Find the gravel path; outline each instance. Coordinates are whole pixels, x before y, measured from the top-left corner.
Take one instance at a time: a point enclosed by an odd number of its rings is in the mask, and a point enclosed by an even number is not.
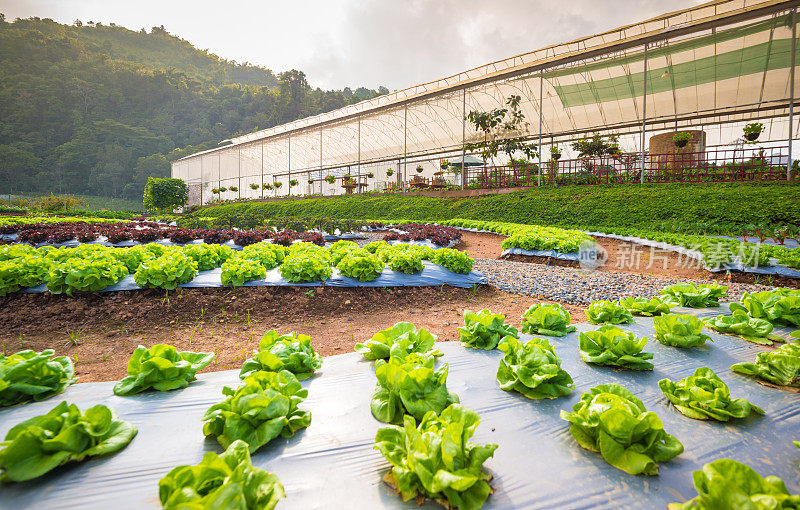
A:
[[[621,297],[651,297],[659,295],[658,291],[664,287],[684,280],[680,280],[636,274],[585,270],[574,268],[490,259],[476,259],[473,270],[486,276],[490,284],[503,291],[573,304],[580,304],[603,299],[617,300]],[[729,283],[730,300],[738,300],[743,292],[754,292],[772,289],[768,286],[734,283]],[[713,283],[713,280],[691,280],[697,283]]]

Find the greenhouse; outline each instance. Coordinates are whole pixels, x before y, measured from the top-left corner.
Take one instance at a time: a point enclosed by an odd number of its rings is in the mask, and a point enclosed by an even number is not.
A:
[[[417,85],[337,110],[227,140],[219,147],[172,162],[172,176],[185,180],[190,185],[190,204],[205,204],[221,200],[306,195],[329,195],[421,187],[490,187],[542,185],[542,178],[581,184],[578,175],[585,165],[569,144],[595,134],[618,137],[620,154],[597,166],[607,171],[594,182],[644,182],[703,181],[704,176],[672,170],[746,163],[758,159],[757,169],[710,180],[785,180],[791,147],[790,127],[794,116],[796,41],[796,1],[712,1],[596,35],[522,54],[428,83]],[[540,150],[526,168],[504,167],[509,161],[500,159],[464,161],[470,156],[469,145],[484,137],[467,118],[469,113],[503,108],[511,96],[519,96],[525,126],[513,135],[532,143]],[[764,129],[758,147],[740,137],[742,126],[757,121]],[[676,151],[667,140],[683,129],[692,134],[687,150]],[[562,147],[567,156],[554,162],[542,160],[551,147]]]

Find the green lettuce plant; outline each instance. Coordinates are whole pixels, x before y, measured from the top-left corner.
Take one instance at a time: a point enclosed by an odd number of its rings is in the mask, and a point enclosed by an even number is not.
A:
[[[179,466],[173,469],[158,482],[159,498],[163,509],[219,509],[224,508],[272,510],[285,495],[284,489],[276,475],[252,465],[247,443],[238,439],[229,445],[224,453],[218,455],[213,452],[206,453],[201,462],[195,466]]]
[[[206,436],[215,436],[224,449],[237,440],[244,440],[249,446],[250,452],[254,453],[262,446],[279,436],[292,437],[296,431],[310,425],[311,415],[309,411],[299,409],[298,405],[304,401],[308,394],[294,375],[288,371],[284,370],[279,372],[256,372],[244,379],[244,384],[236,389],[226,386],[221,391],[227,398],[221,402],[210,407],[201,419],[204,423],[203,432]]]
[[[654,317],[653,322],[655,333],[655,339],[665,345],[684,348],[689,348],[704,345],[706,341],[713,341],[711,337],[702,332],[705,324],[702,320],[691,314],[680,314],[668,313],[660,316]]]
[[[632,314],[638,316],[656,316],[669,313],[674,304],[664,299],[658,297],[650,298],[651,299],[628,297],[619,300],[619,304],[628,310]]]
[[[319,252],[308,250],[294,253],[285,257],[280,269],[281,276],[288,281],[294,283],[305,282],[324,281],[330,278],[332,274],[332,269],[329,264],[328,260],[323,252]]]
[[[496,376],[501,388],[505,391],[517,391],[530,399],[556,398],[569,394],[574,388],[573,380],[569,374],[561,368],[561,360],[555,353],[553,346],[546,339],[534,338],[523,344],[518,338],[511,336],[506,336],[501,341],[498,347],[504,354],[500,362]]]
[[[773,326],[769,321],[750,317],[747,312],[741,309],[737,309],[730,316],[726,315],[719,315],[715,317],[704,319],[705,324],[711,329],[719,332],[737,335],[751,342],[764,345],[772,345],[773,341],[784,342],[783,338],[777,335],[772,334]]]
[[[653,370],[653,364],[645,360],[653,359],[653,353],[641,352],[647,343],[646,337],[638,337],[634,333],[625,331],[615,326],[607,325],[601,326],[598,330],[585,332],[579,334],[580,356],[585,362],[606,365],[617,366],[635,370]]]
[[[648,412],[642,402],[632,393],[624,387],[613,383],[594,387],[588,392],[581,395],[581,400],[574,405],[571,412],[561,411],[561,419],[570,422],[570,433],[580,446],[591,451],[600,453],[609,464],[630,474],[658,475],[659,468],[658,463],[670,460],[684,451],[683,445],[676,438],[665,431],[662,422],[654,412]]]
[[[404,414],[410,414],[420,421],[429,410],[439,414],[450,404],[459,402],[458,396],[448,391],[446,385],[449,364],[442,364],[438,369],[434,367],[435,359],[433,355],[413,352],[408,354],[390,357],[388,361],[378,360],[375,365],[375,373],[377,380],[376,389],[370,403],[370,408],[374,417],[380,421],[388,423],[402,423]]]
[[[65,356],[55,356],[55,350],[50,349],[40,352],[36,352],[32,350],[24,350],[8,356],[0,355],[0,407],[10,406],[31,400],[40,401],[61,393],[78,379],[74,375],[74,368],[71,359]]]
[[[113,453],[125,447],[138,432],[132,424],[118,419],[114,411],[103,405],[97,405],[81,412],[76,405],[63,401],[47,413],[21,422],[9,430],[0,446],[0,481],[10,481],[19,482],[37,478],[58,467],[69,462],[79,462],[87,457]]]
[[[492,490],[488,483],[492,477],[481,465],[492,456],[498,445],[494,444],[481,445],[469,441],[480,422],[478,414],[458,404],[452,404],[438,416],[435,412],[428,412],[417,425],[413,417],[405,415],[402,427],[385,427],[378,430],[375,441],[375,447],[392,466],[391,471],[383,478],[387,483],[396,488],[404,501],[422,497],[430,498],[438,501],[448,508],[464,510],[476,510],[482,507]]]
[[[197,353],[188,351],[178,352],[173,346],[164,344],[157,344],[148,349],[141,345],[136,348],[128,362],[127,369],[128,376],[117,382],[113,390],[116,395],[124,396],[133,395],[152,388],[158,391],[166,391],[185,388],[196,379],[196,372],[209,365],[214,359],[214,353]]]
[[[711,284],[696,284],[692,282],[683,282],[666,287],[659,292],[671,302],[678,306],[697,308],[718,307],[720,299],[728,297],[727,291],[728,287],[723,285]]]
[[[184,247],[183,252],[190,257],[197,263],[199,272],[213,269],[220,266],[232,256],[233,250],[228,246],[217,244],[192,244]]]
[[[762,415],[764,411],[743,398],[731,399],[729,387],[709,368],[700,366],[693,375],[682,379],[677,383],[669,379],[663,379],[659,381],[659,386],[664,394],[682,414],[690,418],[701,420],[709,419],[726,422],[733,418],[745,418],[752,413]]]
[[[505,315],[501,314],[493,314],[489,309],[484,309],[476,313],[470,310],[463,310],[464,326],[458,328],[462,345],[468,347],[489,350],[495,349],[502,338],[509,335],[514,337],[518,337],[518,330],[512,326],[504,324]]]
[[[475,260],[467,254],[468,253],[448,248],[442,248],[434,251],[430,259],[433,263],[441,266],[453,272],[464,274],[471,272]]]
[[[371,281],[377,278],[382,272],[384,268],[384,263],[376,256],[360,249],[352,251],[340,260],[336,267],[343,276],[357,279],[360,281]]]
[[[758,353],[755,363],[738,363],[731,366],[732,371],[742,374],[755,377],[779,386],[800,387],[800,342],[795,341],[784,345],[775,350]]]
[[[562,337],[572,332],[576,331],[576,327],[570,325],[571,317],[570,313],[560,304],[549,304],[540,303],[532,305],[523,315],[521,322],[521,331],[525,333],[538,334],[550,336]]]
[[[146,261],[152,260],[155,256],[152,252],[143,246],[141,245],[125,248],[115,248],[108,251],[108,253],[115,257],[119,261],[125,265],[129,274],[134,274],[141,264]]]
[[[263,242],[259,242],[245,247],[239,252],[238,256],[242,258],[259,262],[266,270],[270,270],[282,263],[285,257],[285,250],[282,245]]]
[[[345,240],[338,240],[326,249],[331,261],[331,265],[336,266],[344,258],[352,252],[361,250],[358,244],[354,242]],[[368,250],[370,254],[375,252]]]
[[[399,322],[391,327],[374,334],[371,339],[363,343],[356,343],[354,350],[370,360],[386,359],[392,356],[400,356],[411,352],[428,353],[434,356],[442,355],[438,350],[432,350],[437,336],[422,328],[418,330],[414,324],[406,322]]]
[[[692,477],[698,495],[685,503],[673,503],[668,506],[669,510],[712,509],[751,509],[755,510],[800,508],[800,496],[790,494],[782,480],[774,476],[763,477],[750,467],[737,461],[729,459],[720,459],[703,466],[702,470],[693,472]]]
[[[222,284],[228,286],[237,287],[242,285],[247,282],[259,279],[265,279],[267,270],[259,261],[247,259],[237,256],[233,256],[222,264],[221,279]]]
[[[120,281],[129,273],[127,267],[108,253],[96,252],[83,258],[70,258],[62,262],[53,265],[48,275],[47,289],[54,294],[65,294],[72,296],[75,291],[86,292],[93,292],[101,290]]]
[[[37,286],[47,281],[49,273],[52,268],[52,262],[47,258],[33,254],[25,254],[23,256],[0,261],[0,297],[19,290],[25,288]]]
[[[800,326],[800,290],[794,289],[778,288],[771,291],[765,291],[754,293],[744,293],[740,303],[731,303],[729,307],[732,313],[740,309],[753,318],[767,320],[774,324],[794,326]]]
[[[392,251],[387,259],[387,264],[391,270],[410,274],[416,273],[424,269],[424,264],[422,260],[422,256],[410,251]]]
[[[634,322],[632,314],[626,307],[612,301],[602,300],[598,301],[593,301],[586,310],[587,316],[590,324],[630,324]]]
[[[254,356],[244,362],[239,375],[242,380],[258,371],[277,372],[285,370],[294,374],[300,381],[312,376],[315,371],[321,369],[322,361],[320,355],[316,352],[311,344],[310,336],[293,332],[281,334],[274,330],[270,330],[260,340],[259,349],[253,351]]]
[[[134,274],[134,282],[140,287],[162,288],[169,290],[173,290],[180,284],[186,283],[194,278],[198,271],[198,266],[196,261],[178,248],[164,253],[162,256],[143,263]]]

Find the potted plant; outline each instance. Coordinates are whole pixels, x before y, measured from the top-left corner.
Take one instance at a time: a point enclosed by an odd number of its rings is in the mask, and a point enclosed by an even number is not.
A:
[[[369,172],[366,174],[367,178],[371,179],[375,177],[374,173],[373,172]]]
[[[314,184],[314,180],[312,179],[308,179],[308,184],[312,185]]]
[[[330,174],[323,179],[330,184],[334,184],[335,182],[335,176]]]
[[[227,188],[225,187],[220,187],[219,190],[220,193],[223,193],[227,191]]]
[[[387,177],[391,177],[393,175],[394,171],[392,168],[388,168],[386,171],[386,173]]]
[[[213,193],[211,194],[219,194],[220,192],[219,188],[212,188],[211,192]]]
[[[555,145],[550,147],[550,149],[551,159],[557,161],[559,160],[562,154],[561,150],[557,145],[556,147]]]
[[[292,187],[298,185],[298,180],[296,179],[290,179],[289,182],[289,187]]]
[[[266,190],[271,190],[273,189],[273,185],[268,183],[266,183],[262,185],[262,188]]]
[[[420,164],[419,163],[416,167],[416,171],[419,175],[420,174],[423,172],[423,166]]]
[[[274,187],[275,189],[279,189],[282,185],[282,182],[279,181],[274,183]]]
[[[352,177],[350,173],[348,173],[343,176],[343,181],[346,183],[350,182],[352,179]]]
[[[445,159],[441,159],[440,162],[440,167],[442,170],[446,170],[449,168],[450,164],[449,160]]]
[[[677,148],[682,148],[686,146],[688,142],[692,140],[692,134],[688,132],[676,132],[672,137],[673,142]]]
[[[259,189],[259,185],[255,183],[251,183],[249,186],[252,190],[256,190]]]
[[[745,126],[743,130],[745,139],[750,142],[755,142],[759,137],[763,130],[763,123],[750,123]]]

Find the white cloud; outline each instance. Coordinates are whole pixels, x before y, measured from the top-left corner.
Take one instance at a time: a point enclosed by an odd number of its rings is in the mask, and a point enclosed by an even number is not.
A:
[[[549,45],[593,34],[660,14],[667,8],[674,10],[697,4],[698,0],[679,0],[668,5],[656,0],[497,0],[490,2],[474,0],[297,0],[289,2],[247,0],[235,2],[168,0],[139,0],[134,6],[126,0],[0,0],[0,10],[9,19],[32,16],[47,17],[70,24],[74,19],[113,22],[134,29],[162,25],[172,33],[225,58],[254,63],[279,71],[295,68],[304,71],[313,85],[329,88],[384,85],[394,90],[439,78],[470,68]]]

